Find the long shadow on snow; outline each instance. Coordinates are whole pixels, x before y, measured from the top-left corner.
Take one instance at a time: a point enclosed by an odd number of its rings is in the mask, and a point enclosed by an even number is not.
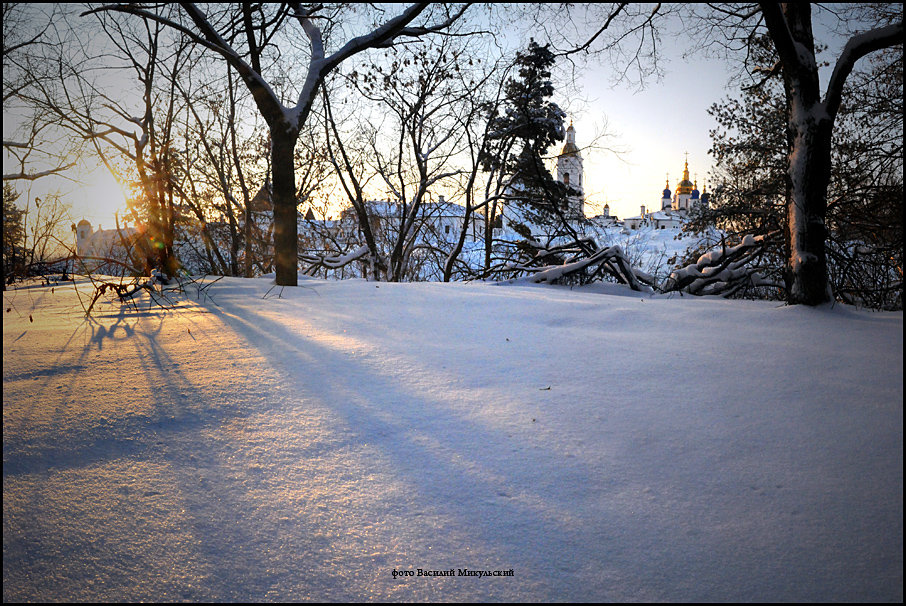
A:
[[[140,330],[123,323],[125,318],[119,317],[110,329],[96,322],[90,322],[91,336],[75,361],[46,370],[27,374],[31,377],[59,378],[61,374],[90,371],[89,355],[93,345],[101,350],[104,342],[111,340],[118,327],[125,331],[127,343],[143,350],[139,356],[141,368],[136,370],[145,377],[153,399],[150,413],[144,414],[129,413],[129,402],[123,402],[124,409],[110,417],[98,416],[94,424],[87,421],[50,436],[36,437],[32,431],[5,432],[3,443],[3,477],[26,473],[43,473],[50,469],[70,469],[125,456],[154,456],[154,451],[174,434],[187,432],[193,435],[204,426],[215,426],[229,419],[248,414],[234,406],[223,404],[230,401],[230,394],[225,394],[221,403],[198,401],[195,388],[170,356],[160,347],[155,338],[160,331],[160,325],[154,330]],[[61,401],[65,403],[77,401],[78,396],[69,385]],[[36,385],[35,405],[39,405],[48,385]],[[123,381],[135,381],[135,377],[123,372]],[[64,411],[57,410],[57,417]]]
[[[244,488],[222,461],[230,457],[222,446],[200,437],[205,429],[215,430],[224,424],[262,411],[236,402],[234,391],[224,392],[221,397],[202,400],[189,380],[154,338],[159,330],[148,331],[129,329],[130,343],[142,350],[136,374],[155,387],[153,413],[141,415],[129,414],[64,431],[42,445],[27,435],[4,434],[4,479],[21,474],[42,474],[58,470],[75,469],[126,457],[169,464],[173,482],[158,489],[165,494],[175,488],[187,515],[201,560],[202,571],[193,566],[182,570],[177,579],[197,579],[187,587],[152,583],[158,593],[136,594],[137,588],[150,585],[123,573],[120,588],[103,587],[108,599],[153,601],[264,600],[271,583],[266,553],[270,537],[261,537],[250,520],[241,519],[248,506],[240,501]],[[62,561],[56,552],[43,553],[15,544],[28,539],[36,531],[26,526],[11,533],[10,544],[4,546],[4,568],[9,570],[47,567],[58,571],[61,584],[67,582],[68,568],[80,566],[81,552],[72,552]],[[44,579],[29,598],[39,600],[72,600],[72,585],[59,586],[51,579]],[[80,371],[90,366],[86,360],[92,347],[100,347],[100,340],[109,339],[114,330],[95,330],[69,371]],[[14,553],[28,553],[27,561],[16,561]],[[134,566],[130,562],[118,563],[124,573]],[[173,561],[173,570],[192,565]]]
[[[556,502],[536,489],[536,485],[554,487],[559,482],[575,486],[589,486],[592,474],[580,460],[562,459],[555,453],[534,454],[531,461],[514,460],[513,453],[526,445],[469,420],[439,401],[426,400],[417,393],[406,393],[397,382],[336,350],[305,340],[300,350],[300,337],[286,338],[286,326],[258,315],[254,324],[243,319],[232,305],[222,301],[218,313],[261,352],[280,352],[280,356],[270,356],[286,378],[304,368],[305,376],[293,379],[301,397],[329,403],[332,410],[344,417],[349,427],[358,431],[358,440],[369,443],[397,440],[400,448],[385,448],[382,453],[392,460],[392,473],[406,476],[407,484],[416,488],[422,510],[441,512],[458,520],[457,530],[465,532],[478,544],[505,545],[507,553],[496,554],[497,562],[475,561],[399,562],[401,566],[445,568],[509,568],[512,562],[530,560],[532,570],[519,571],[521,591],[538,582],[538,593],[528,592],[536,599],[572,599],[589,596],[590,587],[574,586],[564,573],[586,568],[587,530],[564,522],[559,515],[571,505],[559,496]],[[430,410],[422,414],[444,429],[431,436],[408,424],[413,420],[407,413],[413,398],[430,403]],[[344,384],[328,383],[331,368],[346,368]],[[486,591],[507,593],[505,585],[485,585]],[[472,443],[483,445],[480,457],[468,447]],[[548,578],[562,578],[554,587],[547,583]],[[468,438],[461,442],[449,437],[452,433]],[[525,477],[528,464],[539,466]],[[380,402],[369,394],[381,394]],[[437,530],[428,525],[426,534]],[[510,478],[516,474],[523,476],[515,481]]]

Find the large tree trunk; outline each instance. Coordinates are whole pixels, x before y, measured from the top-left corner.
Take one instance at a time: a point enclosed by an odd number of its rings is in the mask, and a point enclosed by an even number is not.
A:
[[[296,286],[298,278],[297,269],[298,258],[297,209],[295,194],[294,167],[294,148],[298,133],[275,132],[271,130],[272,144],[272,178],[273,192],[272,196],[274,216],[274,233],[276,284],[282,286]]]
[[[818,70],[815,55],[810,6],[806,3],[789,3],[782,5],[782,28],[775,10],[766,11],[770,33],[783,63],[783,75],[788,107],[787,133],[790,149],[787,179],[787,212],[788,224],[786,242],[788,256],[785,271],[788,303],[816,305],[829,301],[825,244],[827,234],[825,221],[831,160],[831,138],[833,119],[827,112],[821,96]]]
[[[825,220],[827,208],[827,191],[830,179],[831,159],[831,139],[832,123],[828,117],[817,118],[810,112],[803,112],[807,115],[796,123],[791,119],[793,134],[789,168],[790,190],[788,202],[788,240],[787,281],[788,303],[796,304],[816,305],[830,301],[831,297],[828,280],[825,247],[827,232]]]
[[[759,5],[781,63],[788,104],[788,137],[790,148],[788,179],[788,230],[786,241],[788,255],[786,277],[789,303],[817,305],[831,300],[825,251],[827,196],[831,165],[831,142],[835,118],[841,104],[846,79],[859,59],[869,53],[903,43],[903,21],[853,36],[846,44],[833,70],[825,99],[821,99],[810,4],[797,2],[780,4],[763,2]]]

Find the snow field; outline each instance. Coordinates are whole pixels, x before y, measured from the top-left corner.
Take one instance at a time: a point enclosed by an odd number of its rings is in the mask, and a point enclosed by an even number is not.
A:
[[[86,323],[72,287],[4,292],[4,455],[4,600],[524,601],[902,601],[902,313],[869,313],[839,306],[814,309],[756,302],[644,296],[609,284],[587,289],[456,284],[385,284],[308,280],[264,300],[268,280],[223,279],[211,288],[212,302],[181,298],[179,310],[127,311],[106,302]],[[514,570],[513,577],[394,577],[392,571],[426,569]]]

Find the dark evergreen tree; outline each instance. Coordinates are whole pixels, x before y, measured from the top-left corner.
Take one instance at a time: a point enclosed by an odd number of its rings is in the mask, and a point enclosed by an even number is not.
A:
[[[2,217],[3,229],[3,289],[17,277],[22,277],[25,273],[25,264],[27,253],[23,246],[25,236],[24,213],[14,204],[20,194],[6,181],[3,185],[3,213]]]
[[[519,75],[510,79],[505,88],[505,101],[502,114],[494,115],[491,120],[492,139],[498,142],[484,158],[485,169],[498,168],[512,176],[512,185],[508,197],[510,203],[517,204],[523,211],[525,218],[536,224],[557,225],[563,221],[568,206],[567,195],[574,192],[554,178],[543,162],[551,146],[564,139],[565,133],[564,122],[565,112],[550,100],[554,92],[550,69],[556,61],[548,46],[542,46],[531,40],[527,50],[518,54],[515,63]]]
[[[745,89],[742,95],[713,104],[708,110],[719,126],[710,131],[712,146],[709,152],[714,158],[715,163],[712,175],[712,189],[709,207],[698,207],[687,229],[701,232],[707,225],[714,225],[730,235],[743,234],[762,234],[785,229],[785,204],[786,190],[785,175],[789,150],[785,127],[786,106],[781,82],[775,78],[757,87]],[[758,53],[761,62],[775,61],[767,36],[761,36],[753,45],[753,53]]]

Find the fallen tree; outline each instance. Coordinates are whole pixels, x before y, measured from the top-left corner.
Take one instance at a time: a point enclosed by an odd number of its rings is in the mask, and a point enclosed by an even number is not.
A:
[[[621,247],[617,245],[599,249],[591,238],[581,238],[558,244],[550,242],[546,244],[528,239],[522,242],[523,249],[529,247],[534,249],[533,257],[529,263],[507,263],[506,270],[530,273],[526,280],[533,283],[543,283],[558,284],[568,283],[582,285],[598,281],[607,276],[622,284],[629,286],[632,290],[639,291],[656,286],[655,279],[641,270],[633,267]]]
[[[781,233],[777,231],[767,234],[755,236],[750,234],[743,237],[740,243],[734,246],[727,246],[723,240],[720,248],[701,255],[695,262],[676,269],[670,275],[657,289],[662,292],[673,292],[680,291],[695,295],[719,295],[727,298],[747,289],[768,288],[784,289],[783,277],[772,275],[778,273],[778,269],[770,263],[762,264],[757,263],[770,246],[775,244],[781,237]]]

